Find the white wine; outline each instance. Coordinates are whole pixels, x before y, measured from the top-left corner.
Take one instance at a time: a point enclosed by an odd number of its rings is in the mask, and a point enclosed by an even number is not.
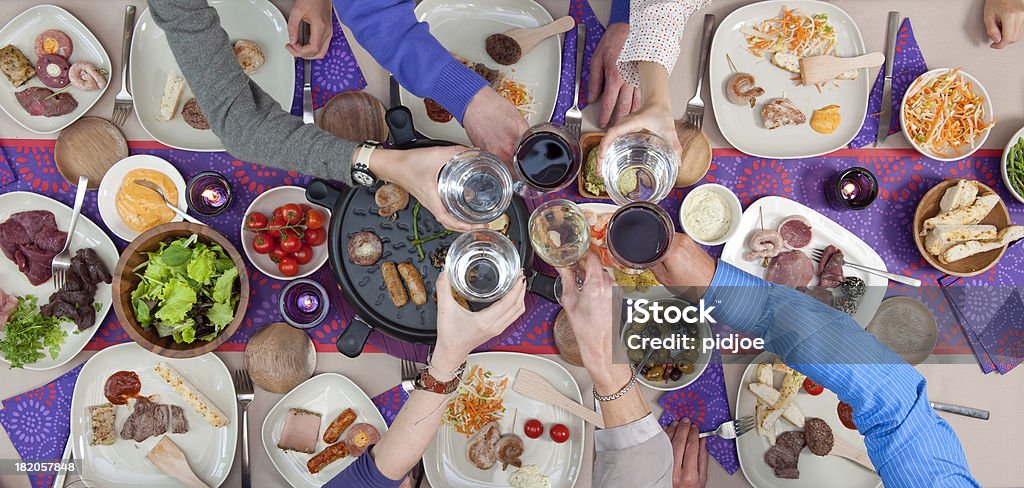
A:
[[[589,245],[590,229],[582,210],[574,203],[567,200],[551,200],[541,205],[531,214],[529,227],[530,239],[535,251],[545,262],[556,267],[568,267],[577,263],[585,254]]]

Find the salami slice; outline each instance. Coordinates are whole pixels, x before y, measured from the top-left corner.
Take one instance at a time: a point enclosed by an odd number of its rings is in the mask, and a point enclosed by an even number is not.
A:
[[[41,57],[48,54],[55,54],[63,57],[68,60],[73,52],[73,43],[69,37],[62,31],[58,30],[48,30],[38,35],[34,44],[34,50],[37,57]]]

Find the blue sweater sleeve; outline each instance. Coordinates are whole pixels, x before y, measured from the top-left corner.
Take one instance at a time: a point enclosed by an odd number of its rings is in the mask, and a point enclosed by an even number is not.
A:
[[[394,75],[398,82],[416,96],[433,99],[454,115],[461,123],[468,105],[473,96],[488,84],[484,79],[458,61],[430,34],[428,24],[416,20],[413,0],[333,0],[340,21],[350,28],[359,44],[368,51],[379,64]]]
[[[887,488],[931,486],[979,487],[971,474],[959,440],[947,422],[935,413],[928,403],[925,379],[912,367],[855,322],[851,317],[793,289],[771,284],[720,261],[711,285],[703,300],[716,306],[713,317],[738,331],[764,337],[766,349],[779,355],[784,362],[834,392],[840,399],[853,407],[855,424],[864,436],[869,456]]]
[[[383,475],[379,470],[370,454],[372,447],[360,456],[335,477],[322,486],[325,488],[350,488],[354,487],[365,488],[397,488],[403,480],[392,480]]]
[[[630,0],[612,0],[611,7],[611,11],[608,24],[609,25],[616,23],[624,23],[628,24],[630,20]]]

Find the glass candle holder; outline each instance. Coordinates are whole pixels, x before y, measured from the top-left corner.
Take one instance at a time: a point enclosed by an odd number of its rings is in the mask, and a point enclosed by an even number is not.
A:
[[[633,132],[615,139],[603,155],[602,166],[602,175],[608,195],[617,205],[623,205],[633,202],[650,202],[657,203],[666,197],[675,184],[679,169],[679,160],[665,140],[654,134],[647,132]]]
[[[438,179],[439,194],[446,209],[457,219],[472,224],[485,224],[497,219],[505,212],[511,202],[513,191],[512,177],[504,162],[494,154],[476,149],[465,151],[454,156],[440,171]]]
[[[487,229],[479,229],[463,233],[452,244],[447,253],[444,268],[449,275],[451,284],[455,291],[468,300],[480,303],[488,303],[498,300],[514,287],[521,268],[520,256],[514,244],[503,234]]]
[[[540,123],[528,129],[519,140],[513,155],[513,168],[517,179],[515,189],[518,194],[524,197],[537,197],[563,189],[576,179],[582,164],[582,154],[579,139],[561,126],[550,123]]]
[[[281,292],[279,300],[279,312],[288,324],[299,329],[308,329],[320,325],[326,317],[330,308],[330,301],[326,291],[322,285],[310,279],[298,279],[289,283]]]
[[[861,167],[852,167],[836,174],[825,183],[825,197],[831,207],[837,210],[861,210],[871,205],[877,197],[879,189],[876,177],[868,169]]]
[[[191,178],[187,186],[186,197],[188,209],[204,216],[217,216],[229,208],[233,200],[232,190],[226,178],[218,172],[207,171],[198,174]]]

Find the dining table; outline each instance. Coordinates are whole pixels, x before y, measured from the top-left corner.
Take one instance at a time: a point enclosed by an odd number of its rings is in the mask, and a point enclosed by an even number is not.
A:
[[[997,121],[982,149],[966,161],[944,163],[920,158],[901,134],[891,134],[882,148],[843,149],[827,155],[802,161],[787,174],[784,160],[751,160],[729,146],[716,124],[710,102],[702,127],[710,140],[714,157],[709,178],[733,188],[745,206],[762,195],[798,195],[802,179],[817,177],[813,172],[798,169],[840,157],[876,169],[881,178],[910,178],[920,165],[942,174],[956,174],[972,164],[998,165],[1000,151],[1024,122],[1024,71],[1018,64],[1024,57],[1024,41],[1001,50],[991,49],[982,20],[983,0],[928,2],[912,0],[837,0],[830,2],[846,11],[857,23],[868,51],[884,51],[887,12],[895,9],[913,22],[915,38],[930,67],[961,67],[982,81],[994,103]],[[956,324],[940,316],[940,349],[916,368],[927,380],[930,399],[988,410],[992,415],[987,421],[941,413],[959,437],[972,472],[983,487],[1024,487],[1024,463],[1020,463],[1018,446],[1024,430],[1024,367],[1001,374],[984,374]],[[310,333],[316,335],[316,372],[334,372],[347,376],[372,398],[400,384],[400,360],[372,345],[357,359],[338,354],[332,341],[345,326],[345,319],[334,319]],[[701,18],[708,12],[720,19],[750,0],[714,0],[690,19],[682,40],[682,52],[670,79],[674,115],[680,119],[696,85]],[[96,36],[109,53],[115,68],[120,68],[122,13],[126,5],[136,5],[141,13],[147,6],[143,0],[48,0],[77,16]],[[18,178],[41,172],[54,173],[52,157],[34,157],[52,150],[56,134],[43,136],[29,132],[5,116],[0,117],[0,150]],[[62,367],[45,371],[3,369],[0,373],[0,398],[8,398],[44,384],[83,363],[102,348],[127,340],[111,312],[106,325],[84,351]],[[538,354],[564,365],[579,384],[586,405],[592,405],[591,382],[585,370],[565,362],[550,339],[555,309],[553,305],[516,323],[523,348],[503,343],[496,348]],[[264,418],[282,396],[258,389],[248,410],[253,487],[287,487],[258,440]],[[368,93],[388,103],[389,74],[343,29]],[[0,431],[0,487],[11,488],[36,487],[28,477],[12,468],[19,457],[6,432]],[[1003,263],[984,275],[989,282],[1007,286],[1024,284],[1024,260],[1024,249],[1010,249]],[[750,354],[722,354],[722,370],[732,412],[743,372],[754,356]],[[173,153],[145,133],[134,113],[121,129],[133,150]],[[708,468],[708,487],[750,487],[741,471],[730,474],[712,459]],[[244,367],[245,335],[213,352],[232,370]],[[0,3],[0,25],[41,1],[37,0],[5,0]],[[593,437],[589,431],[577,487],[592,487]],[[110,118],[119,82],[112,79],[112,85],[87,115]],[[581,0],[536,0],[556,19],[579,7]],[[917,259],[898,270],[925,280],[932,287],[938,272]],[[255,329],[281,319],[251,306],[246,325]],[[56,184],[40,191],[68,205],[74,198],[74,187]],[[584,111],[583,132],[595,131],[600,104],[589,104]],[[241,465],[237,452],[228,477],[222,487],[241,487]],[[591,0],[588,5],[603,23],[610,13],[610,0]],[[661,415],[660,391],[642,388],[654,414]],[[1024,224],[1024,205],[1006,197],[1011,216]],[[293,0],[271,0],[287,16]],[[282,283],[265,277],[259,284],[279,291]],[[259,193],[264,185],[242,185],[235,191]],[[759,179],[749,175],[765,165],[774,169]],[[915,200],[901,205],[907,219],[912,218]],[[877,233],[879,229],[849,228],[855,234]],[[717,88],[705,82],[703,99],[710,101],[709,91]],[[997,165],[992,183],[1002,187]],[[86,211],[95,210],[96,199],[86,201]],[[676,189],[676,206],[686,189]],[[327,266],[312,278],[330,274]],[[878,68],[869,70],[870,80],[875,80]],[[297,185],[309,181],[295,176]],[[736,169],[725,165],[752,165]],[[12,189],[0,186],[0,195]],[[122,250],[127,243],[115,240]]]

